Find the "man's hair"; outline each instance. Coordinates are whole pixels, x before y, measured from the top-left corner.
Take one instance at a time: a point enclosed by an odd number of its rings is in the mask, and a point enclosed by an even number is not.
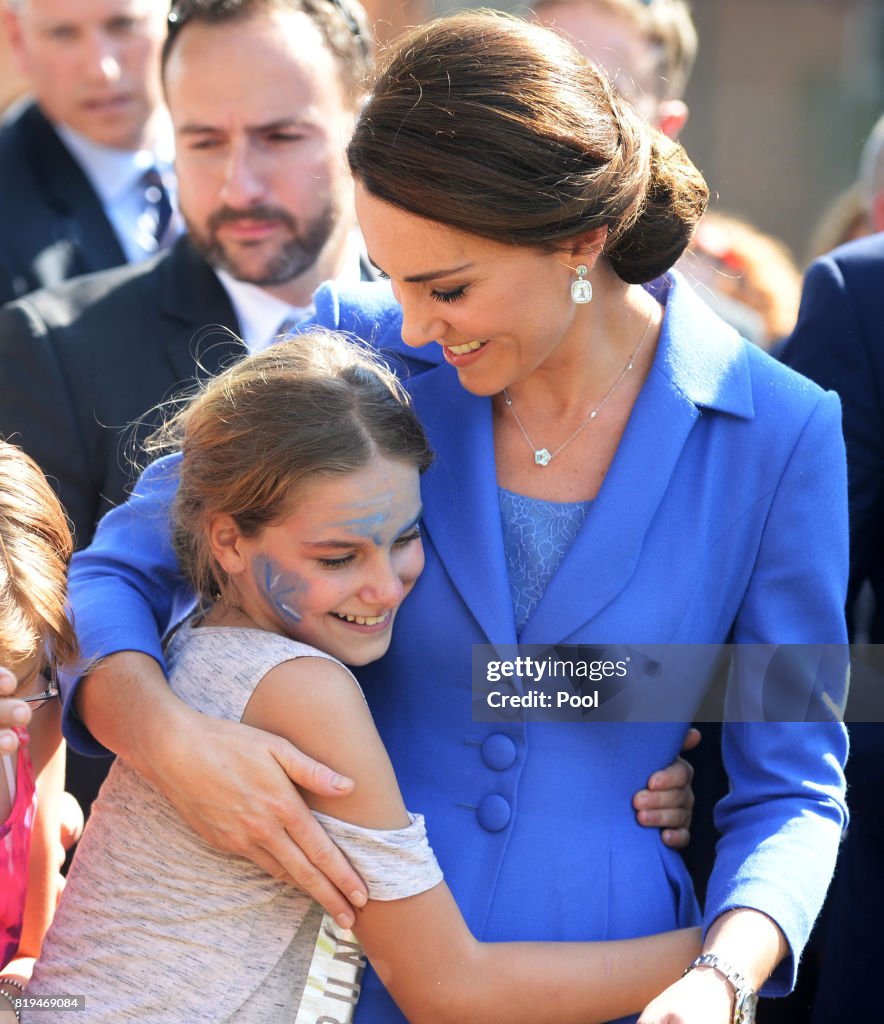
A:
[[[657,70],[655,90],[660,100],[682,98],[695,62],[698,48],[698,36],[687,0],[536,0],[532,9],[542,19],[545,7],[562,4],[589,4],[612,12],[626,18],[635,24],[656,54]]]
[[[340,72],[340,81],[346,96],[354,99],[361,94],[372,63],[373,49],[373,38],[366,14],[358,0],[173,0],[168,20],[168,33],[162,50],[161,65],[164,71],[179,34],[186,25],[191,23],[212,24],[241,21],[275,10],[302,13],[314,23],[330,53],[334,56]]]

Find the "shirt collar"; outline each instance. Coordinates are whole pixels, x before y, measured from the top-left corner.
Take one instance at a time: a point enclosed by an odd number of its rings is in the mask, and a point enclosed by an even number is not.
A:
[[[257,285],[239,280],[223,269],[216,269],[216,273],[227,293],[236,314],[244,343],[250,353],[261,351],[278,339],[282,322],[289,321],[293,324],[305,319],[313,313],[313,303],[306,307],[294,307]],[[361,236],[354,231],[349,238],[341,270],[334,280],[340,286],[350,286],[360,282],[363,251]]]
[[[155,145],[153,149],[123,150],[97,144],[65,124],[54,122],[54,128],[89,178],[103,205],[107,206],[119,200],[134,184],[148,168],[155,166],[162,172],[171,170],[174,160],[174,139],[171,122],[166,111],[162,110],[156,113]]]

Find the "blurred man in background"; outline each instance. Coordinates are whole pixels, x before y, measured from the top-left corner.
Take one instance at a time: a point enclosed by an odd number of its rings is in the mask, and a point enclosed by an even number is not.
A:
[[[173,143],[160,85],[159,52],[164,37],[168,3],[163,0],[6,0],[5,25],[12,51],[28,82],[33,98],[15,107],[0,131],[0,217],[4,226],[0,242],[0,303],[79,274],[103,269],[150,256],[174,237],[172,165]]]

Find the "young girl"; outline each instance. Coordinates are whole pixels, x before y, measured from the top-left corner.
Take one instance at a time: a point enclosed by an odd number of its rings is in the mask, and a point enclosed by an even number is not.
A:
[[[0,1011],[21,995],[57,903],[61,846],[59,842],[64,771],[64,752],[60,729],[60,700],[56,700],[55,665],[74,661],[77,641],[65,614],[65,575],[72,544],[63,510],[36,464],[17,448],[0,440],[0,682],[8,721],[28,720],[0,734],[0,969]],[[16,709],[10,697],[23,701],[28,711],[11,714]]]
[[[202,608],[174,633],[167,651],[174,691],[199,710],[280,734],[355,780],[353,794],[335,799],[307,796],[317,816],[368,884],[370,900],[358,915],[355,934],[407,1017],[413,1021],[582,1022],[608,1020],[638,1009],[694,956],[699,938],[695,929],[615,944],[481,944],[468,932],[427,843],[422,818],[405,810],[391,766],[355,679],[343,665],[364,666],[387,651],[396,612],[422,572],[420,474],[432,460],[422,429],[394,377],[361,349],[339,337],[314,334],[246,359],[213,381],[172,423],[183,453],[174,538],[179,559],[202,599]],[[95,805],[31,988],[34,993],[84,992],[90,1021],[288,1021],[344,1021],[358,997],[358,978],[340,973],[358,962],[354,940],[321,927],[322,909],[308,897],[245,860],[219,854],[183,823],[161,793],[118,759]],[[314,980],[310,960],[327,939],[332,970]],[[41,1010],[41,1024],[56,1018]]]

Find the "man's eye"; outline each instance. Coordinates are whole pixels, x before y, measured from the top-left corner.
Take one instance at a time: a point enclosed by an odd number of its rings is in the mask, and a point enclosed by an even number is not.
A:
[[[128,16],[119,16],[110,21],[107,25],[108,31],[113,34],[126,34],[131,32],[137,28],[140,23],[138,19]]]

